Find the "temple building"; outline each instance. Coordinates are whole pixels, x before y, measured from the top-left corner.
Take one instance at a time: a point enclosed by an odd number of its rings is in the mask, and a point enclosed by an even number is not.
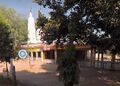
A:
[[[56,62],[59,57],[60,59],[61,54],[64,52],[66,45],[66,44],[65,42],[62,46],[58,45],[53,41],[53,43],[49,44],[46,43],[43,39],[43,38],[45,35],[45,34],[42,27],[36,29],[35,26],[35,22],[34,17],[33,17],[31,12],[29,13],[28,24],[28,39],[27,44],[24,44],[20,46],[20,49],[24,49],[27,50],[28,54],[28,58],[33,61],[36,60],[40,60],[44,61],[46,59],[51,59]],[[104,54],[104,57],[101,56],[103,56],[102,54],[97,52],[95,49],[90,49],[92,48],[88,45],[81,45],[81,43],[78,44],[75,42],[72,43],[75,45],[76,49],[76,59],[77,57],[81,64],[81,65],[86,66],[84,65],[93,66],[99,68],[103,68],[104,65],[104,68],[108,69],[110,68],[111,58],[112,57],[108,57],[110,56]],[[120,58],[117,56],[115,60],[117,64],[120,62]],[[117,65],[116,68],[117,70],[118,68],[119,70],[120,66]],[[83,62],[85,63],[82,63]]]
[[[65,46],[67,45],[62,46],[62,47],[55,44],[56,43],[47,44],[42,40],[44,39],[42,39],[44,35],[45,35],[43,30],[41,29],[43,28],[40,28],[36,29],[35,26],[35,21],[32,15],[32,12],[29,13],[28,22],[28,40],[27,44],[21,45],[22,50],[23,49],[26,49],[29,55],[28,56],[31,60],[42,59],[40,60],[48,59],[52,59],[57,60],[57,57],[58,59],[63,51],[64,53]],[[90,46],[80,45],[76,44],[75,47],[76,45],[76,54],[77,58],[84,59],[89,55],[87,55],[89,48],[90,50]]]

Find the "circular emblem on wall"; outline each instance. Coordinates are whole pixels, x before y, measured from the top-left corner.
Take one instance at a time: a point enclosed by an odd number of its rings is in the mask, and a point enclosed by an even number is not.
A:
[[[25,59],[26,58],[28,54],[26,50],[22,49],[20,51],[19,49],[18,55],[20,58]]]

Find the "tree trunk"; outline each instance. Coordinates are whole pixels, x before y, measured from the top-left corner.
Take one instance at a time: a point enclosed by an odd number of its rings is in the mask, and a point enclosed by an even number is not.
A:
[[[103,51],[101,54],[101,65],[102,71],[104,68],[104,64],[103,60],[104,62]]]
[[[117,55],[113,54],[112,53],[111,60],[111,68],[109,69],[114,70],[115,70],[115,56]]]
[[[9,78],[9,74],[7,62],[6,60],[6,66],[7,78]]]
[[[73,86],[73,83],[71,82],[69,83],[64,83],[64,86]]]

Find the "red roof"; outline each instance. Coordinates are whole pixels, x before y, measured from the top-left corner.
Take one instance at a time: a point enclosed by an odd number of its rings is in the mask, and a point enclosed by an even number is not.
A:
[[[32,48],[39,48],[45,51],[57,49],[61,49],[59,50],[65,49],[65,46],[67,45],[59,46],[55,45],[57,44],[48,44],[50,45],[46,44],[42,44],[38,43],[40,44],[29,44],[21,45],[20,48],[25,48],[23,49]],[[90,49],[90,46],[88,45],[76,45],[76,48],[79,49]]]

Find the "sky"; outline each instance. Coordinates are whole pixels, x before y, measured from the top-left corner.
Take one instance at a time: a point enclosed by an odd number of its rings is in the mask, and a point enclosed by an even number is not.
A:
[[[18,13],[22,15],[23,17],[28,18],[30,10],[31,9],[33,16],[35,19],[38,17],[38,10],[39,10],[43,13],[41,14],[45,14],[43,15],[47,17],[50,15],[48,14],[50,11],[50,9],[46,8],[43,7],[38,5],[38,4],[32,2],[32,0],[0,0],[0,5],[4,6],[8,8],[12,8]]]

